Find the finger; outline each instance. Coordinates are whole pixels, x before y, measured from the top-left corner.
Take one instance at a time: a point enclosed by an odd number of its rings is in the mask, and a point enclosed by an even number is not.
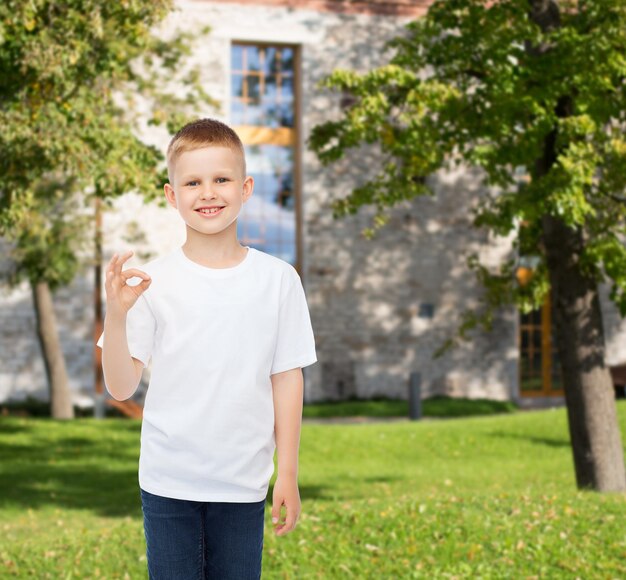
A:
[[[118,265],[119,256],[112,265],[108,267],[106,271],[105,276],[107,280],[113,281],[120,282],[121,274],[121,270]]]
[[[115,275],[115,267],[118,256],[118,254],[114,254],[109,262],[106,267],[105,274],[105,285],[111,284]]]
[[[150,280],[146,280],[142,282],[141,283],[131,287],[135,292],[138,296],[139,296],[148,289],[152,281]]]
[[[130,250],[119,256],[117,261],[115,265],[115,270],[118,274],[121,273],[123,264],[132,256],[133,252],[134,251]]]
[[[107,289],[107,293],[110,289],[112,285],[113,275],[113,274],[112,270],[107,270],[105,274],[105,288]]]
[[[293,529],[294,529],[296,522],[296,516],[295,509],[292,508],[288,506],[286,506],[286,517],[285,528],[289,531]]]
[[[110,274],[114,271],[115,263],[117,259],[117,255],[115,252],[108,263],[105,268],[105,280],[106,282],[109,278]]]
[[[126,280],[133,277],[139,277],[143,279],[143,280],[147,280],[151,279],[148,274],[138,269],[130,268],[131,269],[124,270],[121,274],[122,278]]]
[[[118,272],[121,274],[124,263],[128,261],[132,256],[133,255],[133,251],[127,251],[119,257],[119,258],[116,265]]]
[[[120,254],[116,253],[111,265],[111,269],[114,275],[116,275],[121,271],[121,267],[119,266]]]
[[[282,505],[280,501],[274,501],[271,513],[272,517],[272,523],[276,525],[279,521],[281,513],[281,505]]]

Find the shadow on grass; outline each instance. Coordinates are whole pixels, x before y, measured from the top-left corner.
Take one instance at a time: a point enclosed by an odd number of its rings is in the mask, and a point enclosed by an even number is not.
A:
[[[396,481],[400,479],[399,477],[381,476],[374,476],[370,477],[364,477],[360,479],[365,482],[376,483],[389,483],[393,481]]]
[[[28,508],[37,509],[47,506],[54,506],[73,509],[87,509],[105,516],[140,515],[140,509],[137,476],[138,447],[116,449],[108,441],[79,436],[56,437],[48,439],[40,435],[28,438],[28,443],[0,441],[0,460],[3,466],[0,478],[0,507],[5,508]],[[12,433],[2,428],[2,434]]]
[[[10,422],[4,421],[0,419],[0,436],[5,435],[13,435],[19,433],[24,433],[32,429],[27,423],[20,423]]]
[[[299,489],[301,500],[313,500],[320,502],[353,501],[369,499],[372,495],[372,491],[370,487],[360,487],[358,492],[350,485],[346,486],[344,482],[350,482],[353,477],[346,475],[343,478],[339,477],[338,480],[345,480],[342,484],[325,486],[317,485],[299,485]],[[359,483],[378,484],[389,484],[400,480],[403,478],[392,476],[379,476],[365,477],[359,476]],[[268,504],[271,504],[274,485],[271,484],[268,491]]]
[[[42,419],[0,423],[0,509],[14,510],[51,508],[87,510],[105,517],[141,517],[141,504],[138,479],[139,435],[141,425],[139,421],[117,420],[113,423],[91,421],[66,423]],[[321,486],[300,486],[301,496],[310,499],[326,499]],[[268,501],[271,502],[273,486],[268,490]]]
[[[25,508],[40,509],[48,506],[69,509],[89,510],[99,515],[112,517],[137,516],[141,514],[139,493],[136,470],[112,472],[88,467],[78,467],[63,466],[43,468],[38,465],[36,475],[31,468],[5,470],[2,477],[16,482],[9,486],[1,485],[0,492],[2,498],[0,504],[4,508]]]
[[[301,500],[312,499],[320,501],[331,500],[332,498],[324,494],[324,489],[322,486],[314,485],[299,485],[299,492]],[[267,503],[271,505],[274,487],[274,484],[270,484],[267,495]]]
[[[519,434],[503,431],[494,431],[489,434],[491,436],[503,439],[505,438],[525,441],[539,445],[542,445],[554,448],[560,448],[571,447],[571,442],[567,439],[552,437],[542,437]]]

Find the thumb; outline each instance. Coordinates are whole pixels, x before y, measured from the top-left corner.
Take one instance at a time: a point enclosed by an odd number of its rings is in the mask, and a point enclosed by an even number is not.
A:
[[[136,286],[139,291],[139,294],[141,294],[146,290],[147,290],[150,285],[153,279],[149,278],[145,280],[144,280],[139,284]]]
[[[282,504],[282,500],[278,500],[273,502],[273,504],[271,512],[272,519],[272,523],[278,523],[280,515],[281,506]]]

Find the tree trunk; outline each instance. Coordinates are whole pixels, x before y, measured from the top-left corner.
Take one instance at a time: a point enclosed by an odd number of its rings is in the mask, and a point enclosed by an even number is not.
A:
[[[96,196],[94,201],[95,211],[95,234],[94,245],[95,249],[94,264],[94,292],[93,296],[94,312],[93,344],[94,378],[94,385],[95,389],[94,398],[94,417],[100,419],[104,418],[106,414],[105,407],[106,398],[105,393],[102,362],[102,350],[96,344],[103,329],[103,314],[101,290],[102,284],[102,206],[100,198]]]
[[[583,274],[580,267],[580,258],[584,249],[584,231],[571,228],[555,216],[547,215],[542,218],[543,241],[555,308],[556,334],[563,378],[571,443],[578,487],[604,491],[626,491],[626,478],[623,453],[611,375],[605,364],[605,345],[603,324],[597,284],[595,280]],[[554,0],[529,0],[529,16],[544,32],[560,27],[559,4]],[[557,133],[556,128],[546,136],[542,155],[535,163],[532,180],[539,179],[547,174],[557,159],[556,141]],[[574,113],[574,103],[571,95],[563,95],[558,101],[555,111],[558,118],[566,118]],[[526,46],[527,53],[539,57],[551,48],[547,46]]]
[[[582,233],[568,227],[560,220],[551,216],[543,216],[544,241],[555,307],[556,333],[561,364],[577,484],[578,488],[588,488],[604,492],[617,491],[626,491],[626,477],[620,431],[617,417],[614,390],[609,370],[605,365],[605,344],[601,308],[596,282],[580,273],[579,258],[584,245]]]
[[[58,419],[74,419],[74,414],[64,357],[59,340],[52,296],[47,282],[41,281],[31,285],[37,321],[37,333],[44,361],[49,388],[51,407],[51,417]]]

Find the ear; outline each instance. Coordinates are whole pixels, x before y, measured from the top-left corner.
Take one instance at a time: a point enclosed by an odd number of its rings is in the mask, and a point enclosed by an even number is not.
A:
[[[253,192],[254,184],[254,178],[251,176],[247,176],[244,181],[243,186],[242,198],[244,204],[250,198]]]
[[[172,207],[177,208],[176,196],[174,191],[172,187],[168,182],[164,186],[164,190],[165,196],[168,202]]]

